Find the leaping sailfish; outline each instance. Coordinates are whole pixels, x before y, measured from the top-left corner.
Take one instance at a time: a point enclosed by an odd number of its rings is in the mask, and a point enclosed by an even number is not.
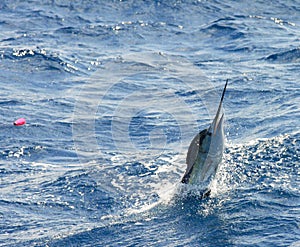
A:
[[[208,129],[205,129],[198,133],[193,139],[189,147],[186,159],[187,168],[181,182],[187,184],[191,184],[208,185],[211,180],[215,175],[222,160],[223,153],[224,147],[224,131],[223,127],[224,113],[222,113],[222,105],[228,81],[227,79],[218,108],[216,115]],[[210,192],[210,188],[207,188],[202,197],[209,196]]]

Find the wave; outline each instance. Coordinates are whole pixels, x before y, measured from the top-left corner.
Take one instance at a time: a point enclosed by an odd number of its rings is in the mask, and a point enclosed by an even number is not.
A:
[[[244,34],[236,27],[229,25],[222,24],[218,23],[213,23],[206,27],[207,28],[201,29],[204,31],[212,37],[215,38],[222,37],[222,38],[226,37],[230,37],[232,39],[238,39],[244,37]]]
[[[29,66],[31,71],[33,67],[41,71],[52,71],[56,70],[57,71],[73,73],[77,72],[80,69],[69,62],[63,60],[59,55],[50,53],[43,49],[38,48],[34,49],[28,48],[20,49],[16,49],[10,50],[4,50],[1,55],[1,59],[6,60],[11,60],[17,62],[19,66]]]
[[[300,48],[291,49],[291,50],[275,53],[270,55],[265,58],[264,59],[271,62],[282,63],[296,63],[300,62]]]
[[[113,214],[104,217],[91,229],[71,233],[67,236],[60,237],[47,241],[51,246],[59,246],[77,242],[82,239],[84,244],[98,246],[110,244],[125,243],[129,245],[138,245],[142,242],[153,243],[150,232],[156,235],[163,231],[167,239],[172,239],[176,242],[190,246],[194,245],[206,238],[213,238],[214,246],[224,246],[224,241],[230,246],[240,245],[242,240],[252,245],[255,238],[257,246],[276,245],[282,240],[277,233],[282,229],[288,227],[290,234],[285,234],[285,241],[295,241],[295,234],[299,231],[296,217],[297,201],[300,192],[296,184],[299,170],[299,159],[297,155],[299,151],[299,133],[289,134],[267,139],[258,139],[243,145],[229,145],[226,150],[225,160],[218,179],[217,192],[213,193],[212,197],[201,201],[197,198],[198,192],[194,191],[194,195],[190,196],[191,190],[184,194],[173,194],[177,196],[161,203],[155,203],[149,204],[149,200],[138,201],[144,210],[130,210],[117,215]],[[136,192],[129,189],[127,199],[134,197]],[[257,238],[263,228],[267,231],[263,238]],[[139,174],[130,172],[131,179]],[[114,232],[118,233],[113,239],[110,235]],[[150,174],[143,179],[150,178],[154,174]],[[224,187],[228,187],[226,192],[222,191]],[[133,165],[132,170],[140,166]],[[176,193],[177,188],[173,189],[172,193]],[[148,234],[142,234],[146,229]],[[130,230],[130,237],[126,229]],[[164,243],[161,238],[159,244]],[[111,233],[105,238],[107,232]]]
[[[299,145],[299,133],[281,135],[273,138],[256,140],[244,145],[234,145],[227,149],[227,153],[230,158],[230,163],[234,166],[235,178],[232,182],[240,187],[253,188],[254,192],[263,190],[268,191],[276,188],[299,193],[299,189],[297,185],[297,177],[299,174],[299,155],[300,150]]]
[[[298,207],[296,201],[300,193],[298,184],[299,168],[299,133],[293,133],[266,139],[258,139],[242,145],[227,145],[223,164],[219,172],[210,198],[200,201],[197,197],[199,191],[193,191],[194,195],[190,196],[191,190],[187,190],[186,194],[180,195],[177,187],[183,166],[179,158],[175,158],[171,153],[154,161],[143,159],[129,161],[127,157],[111,154],[110,159],[94,162],[72,170],[62,170],[58,167],[54,167],[56,172],[49,176],[49,172],[42,175],[36,172],[30,176],[35,186],[30,185],[23,193],[30,195],[32,191],[43,191],[43,195],[33,199],[25,205],[5,200],[15,206],[24,207],[34,206],[40,215],[49,211],[62,212],[57,215],[53,215],[52,223],[44,226],[49,232],[28,242],[42,245],[47,242],[51,246],[59,246],[76,242],[80,239],[86,244],[97,241],[100,245],[113,240],[104,237],[106,231],[115,231],[119,233],[118,237],[112,241],[121,241],[131,243],[138,243],[141,238],[133,239],[128,236],[124,228],[136,229],[141,234],[141,225],[154,232],[170,229],[170,225],[184,234],[188,235],[185,229],[181,228],[182,224],[198,224],[205,227],[213,224],[225,229],[232,229],[226,234],[229,239],[235,243],[239,242],[235,235],[249,237],[246,233],[252,232],[252,238],[260,231],[257,225],[257,218],[260,222],[260,227],[264,227],[271,232],[261,242],[266,243],[273,243],[278,241],[271,236],[274,231],[274,224],[288,224],[292,235],[297,230],[297,225],[293,219],[293,210]],[[58,235],[53,230],[56,226],[55,221],[60,217],[64,218],[76,214],[79,218],[66,222]],[[180,240],[186,241],[187,245],[200,241],[199,229],[194,229],[196,238],[191,239],[186,236]],[[217,233],[212,231],[203,231],[201,236],[210,237]],[[172,238],[176,238],[175,232],[165,233]],[[284,209],[285,216],[275,217],[273,212],[281,216]],[[50,171],[52,167],[44,167]],[[38,205],[39,200],[44,203]],[[39,231],[38,227],[32,231]],[[29,162],[26,169],[30,168]],[[20,174],[19,179],[24,175]]]

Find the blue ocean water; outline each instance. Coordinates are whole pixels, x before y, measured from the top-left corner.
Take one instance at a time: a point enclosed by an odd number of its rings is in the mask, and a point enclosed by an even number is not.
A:
[[[300,50],[300,3],[290,0],[241,2],[212,0],[168,1],[7,1],[0,2],[0,102],[1,124],[0,170],[0,246],[300,246],[300,164],[299,160]],[[222,89],[227,78],[229,83],[224,103],[226,118],[226,148],[222,165],[213,184],[211,197],[204,200],[181,193],[179,181],[185,170],[185,156],[190,142],[195,134],[208,126],[216,110]],[[22,116],[28,121],[25,126],[13,126],[13,122]]]

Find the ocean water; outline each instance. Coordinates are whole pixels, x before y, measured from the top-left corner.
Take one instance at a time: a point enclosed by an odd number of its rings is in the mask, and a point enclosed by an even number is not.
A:
[[[300,105],[300,2],[291,0],[242,2],[213,0],[185,1],[59,1],[5,1],[0,2],[0,101],[1,123],[0,170],[0,246],[300,246],[300,133],[299,129]],[[229,82],[224,100],[226,143],[223,162],[212,186],[212,196],[203,200],[197,199],[197,189],[192,197],[179,182],[185,170],[185,158],[190,141],[198,131],[207,128],[214,115],[226,78]],[[22,126],[14,126],[13,122],[23,116],[28,122]]]

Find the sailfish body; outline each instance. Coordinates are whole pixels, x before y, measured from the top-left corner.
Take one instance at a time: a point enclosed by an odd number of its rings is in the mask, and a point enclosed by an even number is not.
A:
[[[188,151],[186,159],[187,167],[186,171],[181,181],[182,183],[189,184],[197,184],[207,186],[218,170],[218,168],[222,160],[223,153],[224,147],[224,131],[223,126],[224,114],[220,112],[222,112],[222,104],[228,81],[227,79],[219,105],[216,115],[208,129],[204,129],[195,136],[190,145]],[[210,192],[209,188],[204,196],[208,196]]]

